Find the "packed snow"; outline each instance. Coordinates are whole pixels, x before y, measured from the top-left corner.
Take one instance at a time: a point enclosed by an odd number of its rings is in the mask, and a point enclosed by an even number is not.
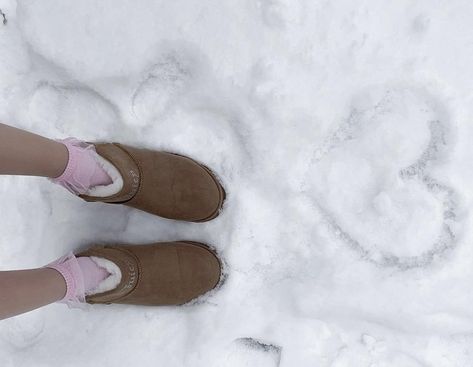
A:
[[[203,225],[161,219],[129,208],[86,203],[42,178],[8,177],[0,178],[2,235],[0,239],[0,270],[39,267],[70,251],[98,243],[142,243],[187,239],[213,244],[225,262],[225,281],[217,290],[183,307],[90,306],[83,311],[56,304],[0,322],[0,363],[2,367],[82,366],[301,367],[463,367],[473,365],[473,161],[473,30],[473,2],[465,0],[319,0],[229,0],[225,1],[79,0],[0,0],[0,121],[54,138],[72,136],[89,141],[115,141],[188,155],[208,165],[221,179],[229,196],[219,218]]]

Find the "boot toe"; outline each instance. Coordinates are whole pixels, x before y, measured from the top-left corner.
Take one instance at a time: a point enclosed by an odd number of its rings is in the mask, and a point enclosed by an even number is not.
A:
[[[194,209],[186,211],[190,213],[194,213],[192,220],[196,222],[203,222],[208,221],[217,217],[223,205],[226,195],[222,186],[212,173],[206,167],[200,166],[201,173],[199,178],[195,183],[194,187],[191,191],[192,199],[189,200]]]
[[[186,299],[182,303],[186,303],[210,291],[216,287],[220,280],[221,276],[221,265],[220,261],[213,251],[205,245],[193,242],[185,242],[186,246],[178,253],[181,268],[182,290],[182,294],[186,294]]]

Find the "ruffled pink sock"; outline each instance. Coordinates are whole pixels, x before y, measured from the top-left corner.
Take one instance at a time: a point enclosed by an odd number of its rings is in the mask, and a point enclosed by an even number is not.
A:
[[[107,278],[111,274],[107,270],[101,267],[89,257],[78,257],[77,260],[82,271],[84,282],[85,294],[89,294],[89,292],[97,288],[100,283]]]
[[[57,270],[63,277],[66,283],[66,294],[60,302],[72,305],[85,302],[85,296],[98,287],[101,282],[107,278],[110,274],[107,270],[97,265],[93,260],[88,257],[82,257],[76,258],[71,252],[67,255],[60,258],[52,263],[45,266],[45,267]]]
[[[57,140],[65,145],[69,153],[68,163],[62,175],[56,178],[52,179],[52,181],[64,187],[76,195],[84,194],[93,187],[103,185],[108,185],[112,183],[112,179],[109,176],[97,161],[97,154],[93,145],[80,141],[74,138],[69,138],[62,140]]]

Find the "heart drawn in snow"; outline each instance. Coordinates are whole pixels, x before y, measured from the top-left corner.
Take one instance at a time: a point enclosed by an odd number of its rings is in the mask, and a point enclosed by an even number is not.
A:
[[[331,232],[359,254],[362,258],[379,266],[407,269],[428,265],[455,245],[455,229],[458,224],[454,189],[443,183],[441,177],[436,169],[449,151],[449,126],[448,115],[440,102],[420,89],[395,87],[390,89],[373,90],[359,95],[354,102],[348,118],[338,128],[314,153],[306,179],[306,191],[315,201],[317,207]]]

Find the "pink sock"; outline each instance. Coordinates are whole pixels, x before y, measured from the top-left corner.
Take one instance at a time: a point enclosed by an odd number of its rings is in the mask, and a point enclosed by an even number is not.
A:
[[[66,294],[60,302],[74,305],[75,304],[85,302],[85,296],[94,289],[104,280],[110,275],[107,270],[99,266],[92,260],[88,257],[82,257],[76,258],[72,253],[60,258],[45,267],[57,270],[63,277],[66,283]]]
[[[105,269],[97,265],[97,263],[93,261],[90,257],[78,257],[77,260],[82,271],[84,282],[85,293],[87,294],[91,291],[98,287],[98,285],[111,274]]]
[[[103,185],[108,185],[112,183],[112,179],[109,176],[97,161],[97,154],[94,146],[78,140],[74,138],[70,138],[62,140],[57,140],[66,146],[69,153],[68,163],[62,175],[56,178],[52,179],[52,181],[64,187],[76,195],[87,193],[88,190],[96,186]]]

